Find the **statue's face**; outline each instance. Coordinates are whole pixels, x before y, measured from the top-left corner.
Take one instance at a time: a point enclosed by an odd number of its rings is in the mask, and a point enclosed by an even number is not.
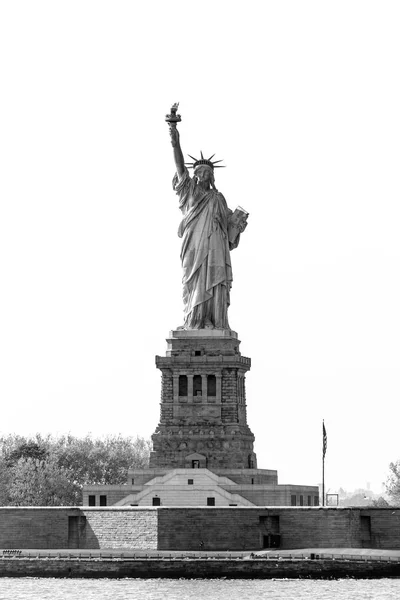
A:
[[[194,173],[195,177],[197,177],[199,182],[203,182],[210,183],[212,179],[212,169],[209,167],[205,165],[201,165],[196,168]]]

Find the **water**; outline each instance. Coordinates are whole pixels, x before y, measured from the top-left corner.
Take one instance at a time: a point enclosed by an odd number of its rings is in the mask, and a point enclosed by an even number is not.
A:
[[[154,600],[257,600],[261,599],[280,600],[398,600],[400,596],[400,579],[354,580],[340,580],[330,581],[308,580],[222,580],[122,579],[118,580],[102,579],[69,579],[1,578],[0,583],[0,600]]]

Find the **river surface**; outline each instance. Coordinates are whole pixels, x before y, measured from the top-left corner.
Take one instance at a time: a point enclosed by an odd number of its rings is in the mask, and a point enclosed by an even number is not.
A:
[[[400,579],[351,580],[347,579],[330,581],[312,580],[231,580],[227,579],[215,580],[195,579],[197,580],[171,579],[88,579],[0,578],[0,600],[7,600],[176,600],[257,600],[261,599],[280,600],[398,600],[400,596]]]

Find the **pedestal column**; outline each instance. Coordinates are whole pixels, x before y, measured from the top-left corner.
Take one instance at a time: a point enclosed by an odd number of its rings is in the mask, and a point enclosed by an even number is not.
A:
[[[163,370],[168,369],[172,373],[173,385],[174,409],[165,413],[166,417],[158,426],[152,437],[153,445],[150,461],[150,468],[184,468],[190,461],[191,455],[199,455],[203,464],[212,470],[213,468],[248,469],[251,463],[255,469],[255,455],[253,449],[254,437],[247,424],[244,394],[244,374],[250,369],[251,363],[249,358],[241,356],[239,349],[240,342],[236,333],[230,330],[197,330],[193,331],[174,331],[170,333],[166,357],[156,357],[156,366]],[[179,377],[183,374],[187,374],[187,402],[179,398]],[[202,395],[194,397],[193,386],[193,379],[196,375],[201,377]],[[215,395],[208,398],[207,377],[215,376]]]

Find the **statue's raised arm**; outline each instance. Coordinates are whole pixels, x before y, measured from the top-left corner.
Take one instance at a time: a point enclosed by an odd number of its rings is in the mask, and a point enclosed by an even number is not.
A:
[[[180,103],[175,103],[171,108],[171,113],[166,116],[166,120],[169,124],[169,129],[171,138],[171,142],[173,147],[174,152],[174,156],[177,172],[180,179],[183,176],[185,168],[184,163],[184,159],[180,144],[180,137],[179,132],[177,128],[177,123],[181,121],[181,116],[177,112],[178,107]]]

